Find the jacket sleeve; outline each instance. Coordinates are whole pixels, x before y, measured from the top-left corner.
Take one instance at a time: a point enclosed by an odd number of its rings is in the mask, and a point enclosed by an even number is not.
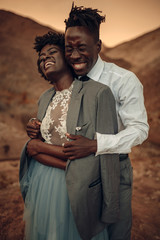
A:
[[[20,188],[22,195],[22,196],[24,200],[27,192],[29,182],[28,177],[28,173],[27,175],[29,165],[30,163],[31,157],[28,156],[26,150],[27,145],[30,140],[24,145],[24,146],[21,153],[20,160],[20,167],[19,174]],[[37,117],[41,122],[44,116],[49,103],[52,97],[55,93],[53,86],[52,88],[51,88],[43,93],[40,97],[38,103],[38,110]]]
[[[119,155],[117,154],[105,154],[100,156],[101,181],[102,180],[103,201],[102,206],[102,213],[101,218],[102,222],[108,223],[112,223],[117,221],[118,220],[119,212],[119,194],[120,176],[120,172]],[[115,102],[113,95],[109,87],[101,89],[102,90],[98,93],[97,104],[97,124],[96,128],[97,132],[107,134],[116,134],[118,130]]]
[[[27,194],[28,185],[29,181],[28,183],[28,174],[27,174],[30,161],[31,157],[29,157],[26,151],[27,145],[30,140],[24,145],[24,146],[21,153],[20,160],[19,178],[20,186],[20,190],[24,201],[25,200],[26,192]]]

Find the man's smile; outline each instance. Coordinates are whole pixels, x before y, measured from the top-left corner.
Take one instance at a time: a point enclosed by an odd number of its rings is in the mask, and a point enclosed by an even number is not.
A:
[[[87,63],[85,62],[81,63],[72,63],[72,67],[76,70],[80,70],[86,67]]]

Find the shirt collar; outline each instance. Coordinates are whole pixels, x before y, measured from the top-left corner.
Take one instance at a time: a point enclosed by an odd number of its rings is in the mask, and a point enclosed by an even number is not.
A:
[[[97,61],[93,67],[87,75],[88,77],[96,81],[99,81],[99,79],[104,67],[104,63],[100,56],[98,54],[98,58]]]

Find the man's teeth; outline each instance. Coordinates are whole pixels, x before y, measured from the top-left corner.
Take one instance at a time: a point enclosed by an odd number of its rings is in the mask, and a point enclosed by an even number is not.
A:
[[[87,64],[83,63],[76,63],[78,64],[73,64],[75,70],[76,68],[77,70],[82,68]]]

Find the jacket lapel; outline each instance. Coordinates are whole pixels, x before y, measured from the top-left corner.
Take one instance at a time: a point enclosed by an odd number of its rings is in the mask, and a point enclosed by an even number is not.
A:
[[[78,118],[81,104],[81,101],[83,94],[81,90],[83,86],[83,83],[81,81],[75,80],[72,93],[71,98],[67,115],[67,123],[66,121],[67,128],[67,132],[71,134],[75,134],[75,132],[77,125]]]
[[[75,130],[76,130],[79,113],[81,104],[81,101],[83,94],[81,90],[83,87],[83,82],[76,80],[75,79],[73,89],[70,102],[68,111],[67,116],[66,127],[67,125],[67,132],[71,134],[75,134]],[[40,99],[39,106],[38,110],[37,117],[41,122],[44,117],[46,112],[46,111],[51,100],[55,93],[55,89],[53,88],[50,89],[50,90],[46,92],[42,99]]]
[[[49,104],[51,102],[52,98],[53,97],[55,93],[55,89],[53,88],[52,88],[48,90],[44,95],[42,99],[40,99],[39,106],[38,110],[37,117],[41,122],[44,117]]]

